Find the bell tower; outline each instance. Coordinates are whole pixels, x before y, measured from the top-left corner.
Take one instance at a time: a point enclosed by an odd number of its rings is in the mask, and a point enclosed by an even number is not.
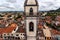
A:
[[[37,16],[38,10],[38,4],[37,0],[26,0],[24,6],[24,11],[26,16],[32,16],[30,15]]]
[[[26,18],[25,22],[26,24],[26,30],[27,40],[35,40],[37,39],[35,38],[37,33],[37,22],[38,18],[37,20],[38,10],[38,4],[37,0],[26,0],[24,4],[24,11]],[[32,38],[33,39],[31,39],[31,38]]]

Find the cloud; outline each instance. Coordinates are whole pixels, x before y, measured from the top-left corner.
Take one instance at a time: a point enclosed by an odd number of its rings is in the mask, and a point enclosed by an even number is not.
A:
[[[5,0],[8,2],[12,3],[16,3],[16,0]]]
[[[39,9],[40,10],[45,10],[43,11],[50,10],[55,10],[59,8],[60,8],[60,1],[58,0],[38,0],[39,2],[39,6],[40,4]]]
[[[0,10],[3,11],[8,10],[9,11],[13,10],[24,11],[24,4],[25,0],[0,0]],[[60,8],[60,0],[38,0],[39,6],[39,10],[41,11],[52,10],[56,10],[56,9]]]

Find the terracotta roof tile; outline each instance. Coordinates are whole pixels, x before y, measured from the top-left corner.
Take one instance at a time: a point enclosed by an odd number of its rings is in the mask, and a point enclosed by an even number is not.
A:
[[[38,27],[40,29],[44,28],[43,27],[43,25],[39,24]]]
[[[15,24],[11,24],[9,27],[5,28],[0,28],[0,34],[7,33],[11,33],[13,29],[14,30],[15,29],[17,25]]]
[[[51,30],[51,33],[54,35],[60,35],[60,31],[55,30]]]
[[[0,38],[0,40],[3,40],[3,38]]]
[[[20,29],[20,33],[24,33],[26,31],[24,29]]]
[[[20,26],[16,32],[21,33],[25,33],[25,31],[22,25],[21,28]]]

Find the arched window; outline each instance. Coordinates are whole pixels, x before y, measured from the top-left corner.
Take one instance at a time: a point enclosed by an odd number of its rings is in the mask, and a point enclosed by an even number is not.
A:
[[[30,15],[33,15],[33,8],[30,8]]]
[[[29,31],[34,31],[34,26],[33,22],[30,22],[29,25]]]

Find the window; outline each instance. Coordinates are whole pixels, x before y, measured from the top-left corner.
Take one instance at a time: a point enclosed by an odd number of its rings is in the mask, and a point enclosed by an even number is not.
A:
[[[33,15],[33,8],[30,8],[30,15]]]
[[[17,38],[18,37],[14,38],[17,39]]]
[[[34,26],[33,22],[30,22],[29,25],[29,31],[34,31]]]
[[[1,39],[2,37],[2,35],[0,35]]]
[[[16,34],[16,36],[19,36],[19,34]]]
[[[45,40],[51,40],[51,37],[45,37]]]
[[[11,36],[8,36],[8,38],[9,40]]]
[[[15,29],[14,30],[15,32]]]
[[[58,40],[58,38],[55,39]]]
[[[22,35],[22,34],[21,33],[21,35]]]
[[[20,39],[20,37],[17,38]]]
[[[5,37],[4,37],[5,39],[7,38]]]
[[[6,34],[3,35],[6,36]]]
[[[11,17],[11,15],[8,15],[8,17]]]
[[[24,33],[23,35],[25,35]]]
[[[9,34],[10,33],[6,34],[9,35]]]
[[[15,38],[13,37],[12,37],[13,39]]]
[[[14,35],[12,34],[11,34],[12,36]]]

